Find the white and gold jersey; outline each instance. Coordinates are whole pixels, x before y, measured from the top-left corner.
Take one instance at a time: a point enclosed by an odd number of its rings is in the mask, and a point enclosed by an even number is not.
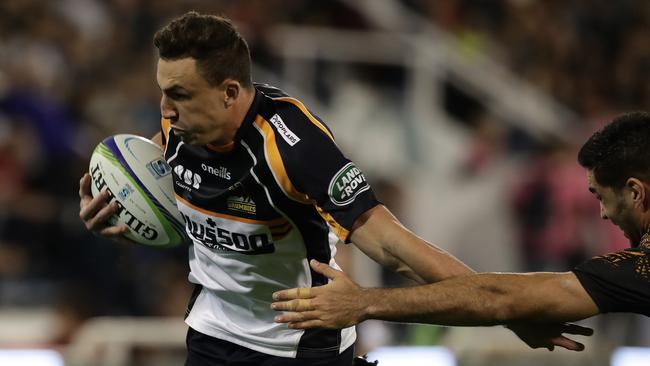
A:
[[[256,84],[256,97],[236,136],[234,144],[227,149],[184,144],[170,129],[168,120],[161,120],[166,159],[172,168],[177,203],[185,221],[187,233],[191,240],[189,281],[198,285],[190,304],[186,323],[199,332],[275,356],[304,358],[324,357],[340,353],[354,343],[356,336],[353,328],[338,330],[293,330],[272,320],[277,313],[270,309],[272,293],[282,289],[323,285],[329,280],[311,270],[308,263],[311,258],[335,266],[336,242],[347,240],[352,225],[359,216],[378,203],[363,174],[338,148],[330,130],[300,102],[269,86]]]

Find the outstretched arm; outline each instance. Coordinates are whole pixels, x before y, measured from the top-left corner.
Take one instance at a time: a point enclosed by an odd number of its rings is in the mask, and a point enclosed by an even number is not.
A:
[[[579,320],[598,314],[598,308],[571,271],[564,273],[531,273],[527,274],[489,273],[478,274],[468,277],[451,279],[434,285],[396,289],[371,289],[365,294],[367,307],[363,317],[399,321],[431,323],[445,325],[493,325],[524,321],[545,322],[562,322]]]
[[[492,325],[523,322],[544,322],[559,323],[581,319],[595,315],[599,312],[597,306],[582,287],[573,273],[541,273],[521,274],[487,273],[449,279],[435,284],[406,288],[384,289],[365,289],[358,286],[344,274],[324,264],[312,261],[312,268],[332,279],[329,284],[321,287],[285,290],[274,293],[273,309],[293,312],[276,316],[276,321],[289,323],[290,328],[309,328],[313,327],[340,328],[350,326],[367,319],[376,319],[448,325]],[[580,327],[561,324],[554,326],[559,337],[562,332],[581,334],[591,333]],[[515,332],[532,347],[541,346],[551,348],[548,343],[536,345],[520,334],[524,329],[514,327]],[[552,344],[563,345],[554,340],[547,334]]]

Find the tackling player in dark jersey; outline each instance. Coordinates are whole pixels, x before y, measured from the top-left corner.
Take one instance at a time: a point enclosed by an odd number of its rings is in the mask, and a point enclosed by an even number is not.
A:
[[[580,150],[578,157],[579,163],[586,168],[589,189],[600,202],[600,216],[616,224],[630,240],[631,248],[624,251],[595,257],[566,273],[532,273],[522,274],[486,273],[446,280],[435,284],[404,289],[361,289],[341,273],[321,263],[312,262],[312,268],[334,280],[324,287],[277,292],[273,297],[280,302],[272,304],[275,310],[295,311],[278,316],[276,321],[287,322],[291,328],[332,327],[350,326],[366,319],[378,319],[451,325],[492,325],[524,321],[545,322],[564,322],[577,320],[608,312],[627,312],[650,315],[650,114],[643,112],[632,112],[618,117],[591,137]],[[529,345],[550,347],[529,338]]]

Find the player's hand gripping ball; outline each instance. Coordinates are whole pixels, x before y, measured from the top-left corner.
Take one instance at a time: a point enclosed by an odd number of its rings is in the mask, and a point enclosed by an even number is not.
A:
[[[96,147],[90,159],[91,192],[94,197],[102,190],[107,189],[109,196],[109,203],[115,201],[119,211],[108,220],[111,225],[126,224],[130,230],[123,235],[135,242],[156,247],[169,247],[178,245],[186,240],[183,218],[177,208],[174,194],[171,168],[164,159],[160,147],[150,140],[136,135],[118,134],[107,138]]]

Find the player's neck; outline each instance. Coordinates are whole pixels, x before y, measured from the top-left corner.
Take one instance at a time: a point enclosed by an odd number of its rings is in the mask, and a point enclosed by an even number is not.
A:
[[[250,89],[242,88],[240,97],[241,99],[235,106],[235,115],[236,127],[235,131],[240,128],[253,103],[255,95],[255,89],[253,88]]]
[[[253,88],[250,90],[242,88],[239,98],[233,106],[232,117],[230,125],[224,137],[224,138],[214,141],[210,145],[217,147],[227,147],[233,143],[236,135],[253,103],[255,95],[255,89]]]

